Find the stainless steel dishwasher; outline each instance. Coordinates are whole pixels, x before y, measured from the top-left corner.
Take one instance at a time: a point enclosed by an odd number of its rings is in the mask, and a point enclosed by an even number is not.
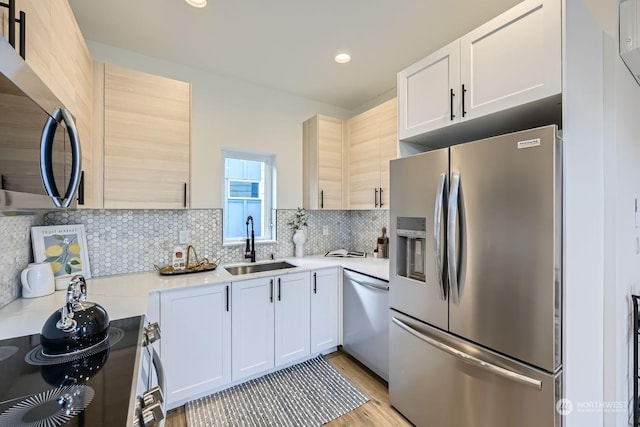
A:
[[[388,297],[389,283],[385,281],[344,269],[343,274],[343,350],[355,358],[385,380],[388,381],[388,368],[389,350],[388,323],[389,301]]]

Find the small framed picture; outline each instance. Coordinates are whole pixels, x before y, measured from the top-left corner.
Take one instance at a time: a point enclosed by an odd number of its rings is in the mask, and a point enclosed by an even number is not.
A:
[[[78,225],[40,226],[31,228],[32,245],[35,263],[50,262],[55,277],[69,275],[81,274],[86,278],[90,278],[90,269],[87,248],[85,229],[84,225],[80,224]]]

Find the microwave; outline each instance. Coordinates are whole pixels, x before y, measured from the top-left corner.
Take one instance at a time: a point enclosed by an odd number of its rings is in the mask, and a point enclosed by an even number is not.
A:
[[[28,212],[72,208],[77,206],[76,194],[81,180],[81,152],[80,143],[73,116],[5,39],[0,36],[0,214],[9,215]]]

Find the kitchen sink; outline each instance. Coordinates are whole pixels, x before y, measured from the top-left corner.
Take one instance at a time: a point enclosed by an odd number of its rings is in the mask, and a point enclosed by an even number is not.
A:
[[[253,264],[238,266],[234,266],[224,267],[230,274],[235,275],[240,275],[260,272],[278,270],[297,267],[296,266],[284,261],[280,261],[280,262]]]

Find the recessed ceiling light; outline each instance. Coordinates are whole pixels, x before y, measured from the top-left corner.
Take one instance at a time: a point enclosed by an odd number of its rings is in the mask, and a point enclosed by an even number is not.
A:
[[[185,0],[188,4],[194,7],[198,8],[202,8],[206,6],[207,4],[207,0]]]
[[[338,63],[342,64],[347,63],[351,60],[351,56],[347,53],[340,53],[335,56],[335,61]]]

